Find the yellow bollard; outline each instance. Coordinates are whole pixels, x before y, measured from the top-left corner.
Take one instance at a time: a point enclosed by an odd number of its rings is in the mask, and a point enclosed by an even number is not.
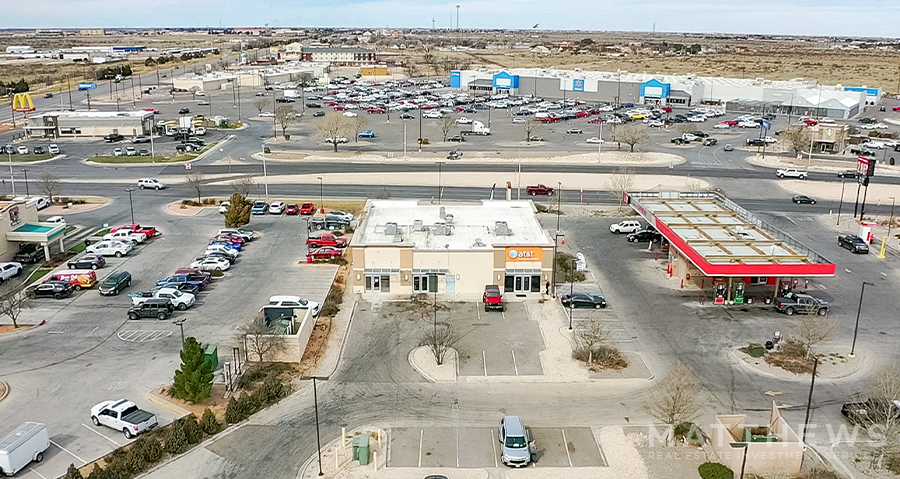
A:
[[[885,253],[886,237],[883,237],[881,243],[880,251],[878,255],[877,256],[878,259],[884,259],[885,257]]]
[[[344,448],[346,448],[346,428],[344,427],[342,427],[341,443],[341,447]]]
[[[334,451],[335,463],[335,467],[336,471],[339,470],[339,459],[338,455],[339,453],[339,448],[336,446],[335,445]]]
[[[373,460],[374,470],[378,471],[378,458],[377,451],[376,451],[374,452],[373,453]]]

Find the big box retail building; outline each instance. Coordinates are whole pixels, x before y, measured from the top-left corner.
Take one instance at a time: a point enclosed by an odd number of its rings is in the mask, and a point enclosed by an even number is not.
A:
[[[490,201],[438,204],[423,200],[369,200],[366,204],[366,215],[355,232],[350,245],[351,281],[355,293],[403,295],[434,293],[471,297],[480,295],[488,284],[498,285],[508,294],[523,296],[539,296],[543,285],[552,279],[552,269],[554,244],[549,233],[542,228],[535,215],[536,209],[532,201]]]

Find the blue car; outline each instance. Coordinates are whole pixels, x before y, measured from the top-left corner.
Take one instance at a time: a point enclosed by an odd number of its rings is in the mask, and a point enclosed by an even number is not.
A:
[[[222,240],[214,240],[209,243],[211,245],[215,244],[222,245],[223,245],[237,251],[241,251],[242,249],[242,245],[238,243],[234,243],[230,241]]]
[[[257,201],[252,204],[251,210],[251,214],[256,215],[263,215],[267,213],[269,205],[263,201]]]
[[[375,136],[376,136],[374,132],[370,130],[366,130],[358,134],[359,139],[360,138],[375,138]]]

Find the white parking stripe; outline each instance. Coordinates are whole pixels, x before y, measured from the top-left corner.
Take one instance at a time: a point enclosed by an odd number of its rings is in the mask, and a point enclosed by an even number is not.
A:
[[[49,479],[44,476],[36,471],[36,470],[29,466],[28,468],[29,470],[43,479]]]
[[[456,467],[459,468],[459,428],[456,428]]]
[[[565,449],[570,467],[573,467],[569,450],[564,430],[562,428],[561,431],[563,438],[563,445]]]
[[[422,459],[422,455],[423,441],[424,429],[420,430],[420,439],[418,455],[418,467],[421,467]]]
[[[87,464],[87,461],[84,460],[70,451],[69,451],[58,444],[51,440],[49,442],[63,451],[67,453],[84,464]]]
[[[484,376],[487,376],[486,357],[485,351],[483,349],[483,360]]]
[[[518,376],[519,375],[517,365],[516,359],[514,351],[511,351],[512,355],[512,358],[514,366],[516,376]]]
[[[83,423],[81,425],[112,443],[118,447],[122,447],[122,445],[110,438],[89,426]]]
[[[498,461],[498,457],[496,447],[496,443],[494,435],[494,431],[492,428],[490,431],[489,429],[490,440],[493,450],[494,454],[493,454],[495,465],[495,467],[499,467]]]

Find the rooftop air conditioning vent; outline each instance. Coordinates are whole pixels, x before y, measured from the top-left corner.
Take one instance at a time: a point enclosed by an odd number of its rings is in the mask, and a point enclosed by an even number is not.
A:
[[[390,236],[398,235],[399,233],[399,228],[397,223],[395,222],[388,222],[385,226],[385,235]]]
[[[417,219],[418,220],[414,220],[413,230],[418,232],[423,231],[423,220]]]

